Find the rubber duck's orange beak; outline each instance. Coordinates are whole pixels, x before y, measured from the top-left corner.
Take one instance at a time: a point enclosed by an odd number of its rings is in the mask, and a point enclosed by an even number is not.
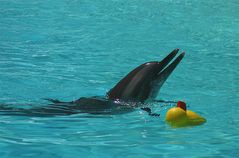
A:
[[[186,103],[182,101],[178,101],[177,103],[177,107],[179,107],[183,109],[185,112],[187,110],[186,105]]]

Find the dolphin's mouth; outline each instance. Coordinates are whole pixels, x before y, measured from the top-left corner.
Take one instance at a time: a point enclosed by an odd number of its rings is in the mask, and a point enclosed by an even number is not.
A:
[[[169,74],[167,75],[171,74],[171,73],[176,67],[182,59],[184,57],[185,53],[183,52],[173,61],[172,61],[178,52],[179,50],[178,48],[174,50],[167,56],[161,61],[159,62],[160,68],[163,71],[160,71],[160,74],[164,75],[165,74]],[[169,66],[168,64],[171,62],[171,63]]]
[[[161,61],[157,64],[159,64],[159,68],[157,69],[161,70],[157,73],[156,78],[153,82],[154,85],[153,86],[151,94],[151,99],[157,98],[156,97],[160,89],[163,85],[170,75],[180,62],[183,58],[185,54],[183,51],[175,60],[173,60],[177,54],[179,50],[180,49],[175,49],[167,56]]]

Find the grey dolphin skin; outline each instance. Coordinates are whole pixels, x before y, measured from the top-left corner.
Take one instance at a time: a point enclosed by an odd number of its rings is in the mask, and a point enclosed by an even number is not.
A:
[[[140,108],[145,111],[150,115],[157,116],[157,114],[152,114],[150,108],[143,108],[143,104],[146,102],[151,102],[155,99],[158,94],[160,89],[169,76],[184,57],[185,53],[181,53],[174,61],[171,60],[175,57],[179,50],[180,49],[175,49],[167,56],[163,60],[159,62],[157,61],[147,62],[137,67],[129,73],[121,80],[107,93],[105,97],[82,97],[77,100],[69,102],[63,102],[58,100],[50,99],[46,99],[51,102],[51,104],[44,106],[37,107],[28,109],[23,109],[17,108],[7,105],[0,105],[0,114],[9,115],[36,116],[42,117],[47,116],[59,116],[76,114],[80,113],[101,114],[118,114],[130,112],[136,109],[136,108]]]

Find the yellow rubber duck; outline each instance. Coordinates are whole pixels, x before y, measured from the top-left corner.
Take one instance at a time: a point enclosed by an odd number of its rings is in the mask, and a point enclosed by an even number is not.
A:
[[[201,116],[198,114],[190,110],[187,110],[186,107],[186,103],[181,101],[178,101],[177,104],[177,106],[172,108],[167,111],[166,116],[166,122],[172,126],[173,127],[182,127],[193,126],[200,125],[206,122],[206,119]]]

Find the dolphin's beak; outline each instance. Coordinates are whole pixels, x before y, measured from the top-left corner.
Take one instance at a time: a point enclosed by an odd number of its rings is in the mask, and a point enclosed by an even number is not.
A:
[[[183,51],[174,61],[169,64],[176,55],[178,53],[179,49],[176,49],[174,50],[166,57],[160,62],[159,63],[160,67],[161,67],[159,72],[157,76],[157,80],[159,80],[158,87],[159,85],[159,89],[167,79],[172,72],[180,62],[183,58],[185,54]]]
[[[165,68],[171,60],[175,57],[179,50],[177,47],[175,50],[174,50],[169,54],[161,61],[159,63],[161,67],[162,65],[162,68]]]
[[[151,100],[157,97],[157,95],[161,87],[162,87],[164,83],[173,71],[183,58],[185,54],[183,51],[174,61],[172,61],[178,53],[179,49],[176,49],[174,50],[162,60],[156,64],[155,64],[154,68],[155,66],[156,71],[152,72],[155,74],[155,78],[152,81],[150,85],[151,89],[151,93],[150,91],[147,96],[145,95],[141,97],[143,101],[144,100],[148,100],[147,99]],[[152,64],[154,63],[152,62],[151,62]]]

